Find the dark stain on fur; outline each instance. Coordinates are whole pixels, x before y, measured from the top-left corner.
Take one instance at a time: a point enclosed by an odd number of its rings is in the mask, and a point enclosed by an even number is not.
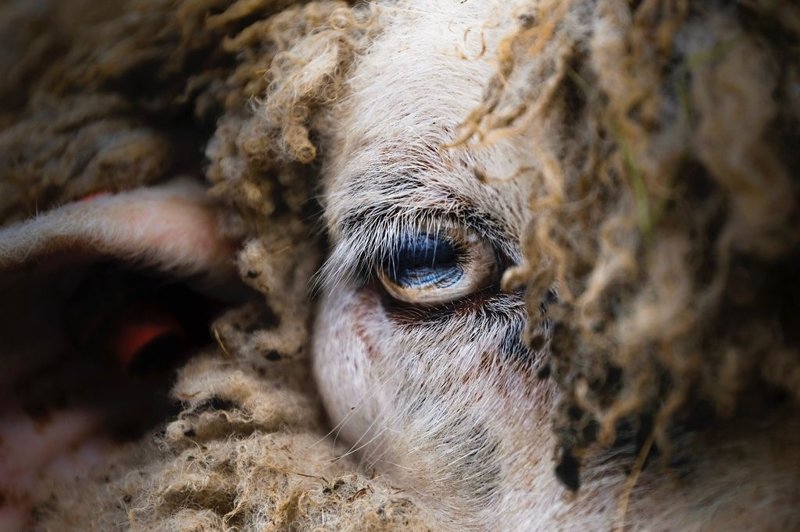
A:
[[[555,473],[560,482],[568,489],[574,492],[578,490],[580,486],[579,468],[580,466],[579,462],[569,449],[563,448],[561,452],[560,460],[555,469]]]
[[[527,323],[523,320],[514,320],[508,329],[508,333],[504,337],[500,346],[501,354],[509,360],[526,366],[530,366],[534,363],[536,356],[536,352],[525,344],[522,336]]]

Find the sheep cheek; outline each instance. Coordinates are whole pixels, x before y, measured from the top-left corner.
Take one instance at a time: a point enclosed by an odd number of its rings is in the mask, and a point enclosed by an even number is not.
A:
[[[363,436],[371,424],[374,413],[379,410],[379,391],[372,381],[374,356],[370,356],[371,347],[363,333],[368,313],[372,307],[363,294],[344,288],[336,288],[327,293],[321,302],[314,332],[313,347],[313,369],[324,405],[331,422],[334,437],[340,437],[349,442],[354,442]]]

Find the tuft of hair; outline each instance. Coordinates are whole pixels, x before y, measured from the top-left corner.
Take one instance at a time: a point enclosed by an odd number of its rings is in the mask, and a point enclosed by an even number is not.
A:
[[[560,300],[549,309],[553,325],[551,373],[562,391],[555,427],[562,465],[577,464],[594,445],[611,446],[621,429],[638,431],[643,442],[651,432],[660,451],[668,454],[678,432],[697,423],[700,411],[716,419],[781,412],[794,416],[800,395],[800,211],[798,207],[800,119],[800,7],[793,3],[756,0],[687,2],[600,0],[538,0],[520,18],[519,29],[500,46],[497,72],[481,104],[462,125],[462,145],[500,142],[508,136],[527,135],[539,165],[517,178],[534,180],[533,219],[524,236],[525,263],[507,274],[506,283],[527,285],[528,306],[533,315],[549,289],[557,287]],[[533,327],[527,340],[541,343]]]

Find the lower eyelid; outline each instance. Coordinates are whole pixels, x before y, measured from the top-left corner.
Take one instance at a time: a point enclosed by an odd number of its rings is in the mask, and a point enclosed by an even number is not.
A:
[[[389,296],[385,291],[375,285],[368,285],[365,289],[372,290],[381,295],[381,303],[389,318],[398,325],[413,327],[428,326],[439,327],[461,316],[477,312],[485,313],[486,317],[494,318],[501,322],[508,317],[508,305],[524,305],[521,293],[505,293],[499,292],[493,287],[488,287],[461,299],[436,305],[421,306],[415,303],[408,303]]]

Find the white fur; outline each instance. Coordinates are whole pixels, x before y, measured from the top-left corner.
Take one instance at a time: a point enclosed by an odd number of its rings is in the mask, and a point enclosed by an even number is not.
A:
[[[402,319],[384,306],[385,297],[370,272],[389,255],[405,232],[415,229],[430,230],[446,224],[473,224],[475,213],[485,224],[474,229],[517,261],[520,257],[519,238],[530,216],[526,180],[497,179],[482,185],[476,174],[502,179],[537,164],[523,138],[510,139],[491,146],[469,149],[444,147],[456,139],[458,126],[481,99],[482,90],[494,71],[492,59],[500,39],[512,30],[521,8],[517,2],[441,1],[387,3],[380,12],[385,30],[358,64],[350,84],[351,94],[337,109],[340,131],[326,146],[324,203],[326,224],[334,246],[323,272],[323,296],[315,332],[314,369],[337,438],[346,440],[368,469],[373,468],[435,510],[443,527],[455,529],[576,530],[611,528],[618,518],[618,502],[627,478],[624,461],[586,465],[583,490],[576,496],[569,496],[554,476],[554,438],[551,427],[554,384],[535,379],[541,352],[507,356],[502,347],[531,319],[546,328],[543,316],[526,316],[521,294],[496,294],[476,307],[457,309],[432,323],[423,308]],[[734,455],[705,454],[685,488],[644,474],[632,499],[629,521],[636,529],[675,530],[748,526],[771,518],[775,524],[790,522],[791,510],[775,511],[775,507],[797,499],[797,483],[780,470],[787,460],[768,450],[776,439],[760,435],[739,449],[741,468],[728,472]],[[742,517],[739,507],[755,500],[759,502]],[[792,427],[779,430],[785,437]]]

